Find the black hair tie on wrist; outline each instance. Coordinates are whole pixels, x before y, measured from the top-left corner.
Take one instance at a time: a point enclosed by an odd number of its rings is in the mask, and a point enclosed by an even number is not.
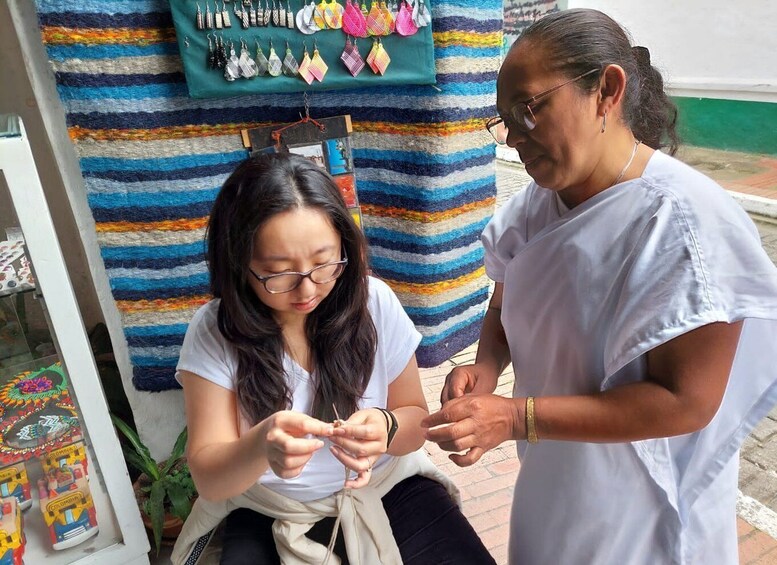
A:
[[[394,414],[390,410],[380,407],[374,407],[383,413],[386,418],[387,424],[387,444],[386,449],[388,449],[398,429],[398,423]]]

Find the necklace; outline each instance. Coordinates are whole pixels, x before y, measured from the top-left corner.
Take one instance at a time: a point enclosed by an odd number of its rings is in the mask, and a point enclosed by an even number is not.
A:
[[[638,147],[642,141],[639,140],[635,140],[634,146],[631,154],[629,159],[611,186],[617,185],[621,180],[628,169],[632,163],[635,157]]]

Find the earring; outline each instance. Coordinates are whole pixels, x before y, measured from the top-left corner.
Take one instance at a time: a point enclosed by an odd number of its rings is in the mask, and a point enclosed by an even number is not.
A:
[[[365,63],[356,45],[356,38],[352,44],[349,36],[347,36],[346,45],[340,57],[344,64],[351,74],[355,77],[363,70]]]
[[[320,54],[316,44],[314,42],[314,51],[313,56],[311,60],[310,69],[311,74],[320,82],[322,82],[328,70],[328,66],[323,59]]]
[[[205,20],[205,27],[208,29],[214,29],[213,15],[210,10],[208,2],[208,0],[206,0],[205,5],[206,3]]]
[[[197,5],[196,16],[195,21],[196,19],[196,29],[200,30],[204,30],[204,25],[203,16],[199,3]]]
[[[234,44],[230,41],[230,55],[228,60],[226,63],[224,73],[224,77],[227,81],[232,82],[240,76],[239,60],[237,56],[234,48]]]
[[[283,74],[287,76],[292,77],[297,76],[299,72],[299,65],[293,55],[289,45],[288,41],[286,41],[286,51],[285,56],[283,62]]]
[[[291,6],[291,0],[287,0],[287,7],[286,18],[287,26],[290,30],[295,28],[295,18]]]
[[[255,39],[256,46],[257,48],[255,61],[257,66],[257,76],[264,76],[267,74],[269,63],[260,46],[258,39]]]
[[[601,129],[601,133],[605,133],[606,127],[606,118],[607,114],[605,110],[603,117],[602,125]]]
[[[216,68],[221,69],[225,68],[227,63],[228,59],[226,48],[226,44],[224,40],[223,35],[219,37],[214,34],[217,39],[216,52]]]
[[[212,69],[216,69],[216,55],[211,39],[210,34],[207,34],[208,48],[206,63],[207,68]]]
[[[248,45],[241,37],[241,51],[239,59],[239,67],[240,75],[244,78],[254,78],[257,74],[257,64],[250,56],[248,50]]]
[[[268,57],[268,74],[274,77],[281,75],[282,71],[282,62],[276,53],[273,46],[272,39],[270,39],[270,53]]]
[[[311,62],[306,45],[303,41],[304,52],[302,61],[299,66],[298,72],[300,77],[309,85],[314,81],[314,77],[310,70]]]
[[[231,28],[232,26],[231,20],[229,12],[226,7],[225,1],[222,0],[222,12],[223,28]]]

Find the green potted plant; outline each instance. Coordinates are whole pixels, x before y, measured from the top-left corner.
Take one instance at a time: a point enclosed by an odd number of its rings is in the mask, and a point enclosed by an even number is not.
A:
[[[122,447],[126,461],[141,474],[134,483],[136,496],[142,516],[147,528],[152,532],[157,554],[163,539],[174,539],[178,534],[191,509],[191,505],[197,494],[184,454],[187,438],[187,431],[185,427],[179,435],[169,457],[160,463],[153,459],[148,448],[143,443],[135,430],[118,417],[112,413],[111,417],[116,428],[127,440]]]

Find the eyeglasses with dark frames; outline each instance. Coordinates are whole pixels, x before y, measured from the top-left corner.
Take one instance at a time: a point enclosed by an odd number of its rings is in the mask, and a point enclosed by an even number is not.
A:
[[[536,127],[536,118],[532,108],[536,103],[565,86],[571,84],[601,70],[597,68],[586,72],[538,94],[524,101],[518,102],[511,107],[508,118],[504,118],[497,116],[490,118],[486,123],[486,128],[493,137],[497,144],[502,145],[506,144],[508,133],[510,129],[524,133],[531,131]]]
[[[326,284],[340,277],[349,261],[343,247],[342,259],[338,261],[334,261],[323,264],[305,272],[287,272],[263,276],[258,275],[249,267],[250,272],[264,287],[267,292],[271,294],[279,294],[292,291],[298,287],[306,277],[316,284]]]

